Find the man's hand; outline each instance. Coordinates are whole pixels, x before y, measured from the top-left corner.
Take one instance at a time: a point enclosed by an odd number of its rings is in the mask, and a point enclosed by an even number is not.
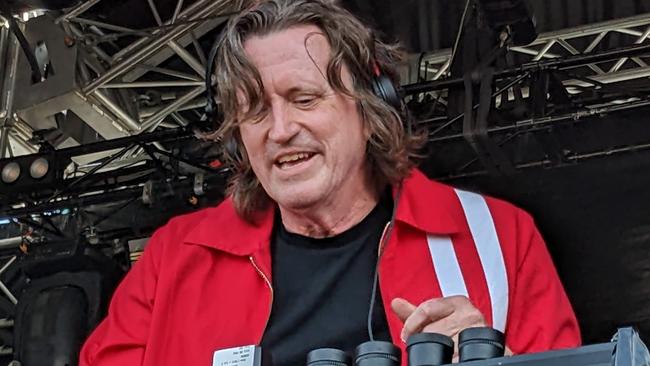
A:
[[[400,298],[393,299],[391,306],[394,312],[404,324],[401,334],[401,338],[404,342],[413,334],[421,332],[432,332],[446,335],[454,339],[457,344],[457,335],[463,330],[470,327],[482,327],[487,325],[484,317],[478,309],[472,305],[468,298],[464,296],[451,296],[453,297],[440,298],[428,300],[416,306],[404,299]]]
[[[463,296],[451,296],[451,297],[431,299],[424,302],[416,306],[404,299],[400,298],[395,298],[391,303],[391,308],[404,324],[400,337],[404,343],[411,335],[422,332],[426,332],[443,334],[451,337],[454,341],[454,360],[457,361],[458,353],[458,335],[462,330],[472,327],[483,327],[487,326],[485,319],[481,312],[473,305],[467,297]],[[514,354],[506,345],[505,352],[506,356]]]

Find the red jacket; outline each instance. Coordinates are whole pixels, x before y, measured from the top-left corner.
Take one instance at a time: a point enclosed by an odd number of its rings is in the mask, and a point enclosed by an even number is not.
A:
[[[159,366],[164,365],[211,365],[214,350],[260,342],[271,311],[272,301],[270,239],[273,221],[273,209],[260,213],[257,226],[247,223],[236,214],[229,199],[218,206],[175,218],[153,235],[143,255],[127,275],[114,294],[107,317],[94,331],[83,346],[79,365]],[[429,180],[416,169],[404,182],[397,210],[395,227],[389,241],[383,249],[380,266],[380,288],[391,336],[400,347],[405,347],[399,338],[402,323],[389,309],[392,298],[401,297],[415,304],[442,296],[465,294],[495,328],[505,329],[507,346],[516,354],[580,345],[580,336],[576,320],[543,241],[530,216],[521,210],[503,201],[457,190]]]

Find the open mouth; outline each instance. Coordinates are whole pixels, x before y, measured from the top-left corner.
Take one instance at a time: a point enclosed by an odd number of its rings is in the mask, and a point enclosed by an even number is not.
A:
[[[311,159],[316,153],[310,152],[298,152],[300,153],[289,154],[281,156],[274,164],[281,169],[287,169],[301,164]]]

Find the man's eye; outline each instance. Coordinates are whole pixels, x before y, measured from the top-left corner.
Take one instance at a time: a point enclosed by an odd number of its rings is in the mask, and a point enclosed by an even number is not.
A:
[[[299,106],[306,107],[313,105],[316,101],[316,97],[310,96],[305,96],[294,99],[294,103]]]

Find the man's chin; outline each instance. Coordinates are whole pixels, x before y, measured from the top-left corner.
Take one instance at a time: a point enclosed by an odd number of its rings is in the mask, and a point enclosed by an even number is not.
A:
[[[323,201],[323,195],[316,192],[293,192],[291,193],[286,193],[276,199],[275,200],[281,208],[294,211],[308,209],[313,207],[317,205],[318,203]]]

